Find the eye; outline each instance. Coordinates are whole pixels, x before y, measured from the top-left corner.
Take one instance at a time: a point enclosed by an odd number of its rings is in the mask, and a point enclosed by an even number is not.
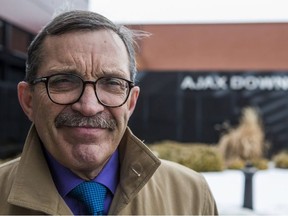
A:
[[[104,85],[111,86],[119,87],[124,88],[126,87],[126,82],[124,80],[117,78],[103,78],[103,80],[101,80]]]
[[[127,81],[123,80],[119,78],[103,78],[96,84],[98,84],[98,88],[99,88],[105,91],[113,93],[122,93],[126,91],[128,86],[128,85]]]
[[[52,89],[59,91],[67,91],[72,90],[81,86],[81,81],[79,77],[72,75],[57,75],[50,77],[49,82],[49,88]]]

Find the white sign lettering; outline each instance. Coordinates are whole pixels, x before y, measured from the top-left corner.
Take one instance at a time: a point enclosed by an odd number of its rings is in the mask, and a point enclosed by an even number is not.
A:
[[[250,75],[246,76],[236,75],[231,76],[231,77],[223,75],[224,76],[217,76],[205,75],[196,77],[186,76],[181,83],[180,89],[185,90],[187,89],[192,90],[223,90],[227,89],[236,90],[288,90],[288,76],[275,76],[271,75],[267,76],[256,76]]]
[[[200,76],[195,80],[190,76],[186,76],[183,80],[181,84],[181,89],[183,90],[187,89],[194,90],[208,90],[206,89],[215,90],[226,89],[227,87],[227,77],[204,76]]]

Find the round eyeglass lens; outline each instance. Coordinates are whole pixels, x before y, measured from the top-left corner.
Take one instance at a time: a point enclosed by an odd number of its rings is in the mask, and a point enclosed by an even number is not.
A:
[[[48,81],[48,90],[51,100],[57,103],[62,104],[67,104],[75,102],[80,97],[83,87],[83,82],[80,77],[74,75],[70,75],[69,74],[65,75],[59,75],[51,76]]]

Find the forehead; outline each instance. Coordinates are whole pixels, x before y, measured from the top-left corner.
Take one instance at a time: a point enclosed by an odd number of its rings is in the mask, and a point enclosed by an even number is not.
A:
[[[99,30],[95,31],[87,31],[71,32],[55,36],[49,36],[44,40],[42,52],[43,58],[43,62],[40,67],[39,73],[45,72],[47,76],[55,71],[62,71],[63,67],[66,70],[76,71],[84,76],[97,76],[101,73],[107,73],[111,72],[123,73],[129,75],[129,59],[126,47],[121,39],[117,34],[110,30]]]

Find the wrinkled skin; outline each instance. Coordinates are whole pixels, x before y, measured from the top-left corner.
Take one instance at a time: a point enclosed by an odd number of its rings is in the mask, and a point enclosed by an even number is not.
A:
[[[129,119],[135,107],[139,93],[139,87],[132,88],[128,100],[123,106],[116,108],[109,108],[105,107],[98,102],[92,85],[87,85],[83,94],[79,101],[71,105],[58,105],[52,102],[48,97],[44,83],[36,84],[33,89],[25,82],[18,83],[18,96],[21,106],[28,117],[35,125],[39,135],[45,147],[56,160],[82,178],[89,179],[96,177],[118,146],[126,128]],[[76,32],[68,33],[58,36],[48,36],[44,42],[44,60],[37,73],[37,77],[46,76],[57,73],[75,73],[81,76],[85,80],[95,80],[103,76],[112,76],[121,77],[130,80],[129,63],[128,55],[124,44],[117,34],[109,30],[97,30],[99,31]],[[114,127],[108,128],[95,127],[88,124],[79,126],[61,126],[56,127],[55,120],[59,115],[72,115],[76,113],[84,117],[92,117],[97,116],[104,119],[114,121]]]

